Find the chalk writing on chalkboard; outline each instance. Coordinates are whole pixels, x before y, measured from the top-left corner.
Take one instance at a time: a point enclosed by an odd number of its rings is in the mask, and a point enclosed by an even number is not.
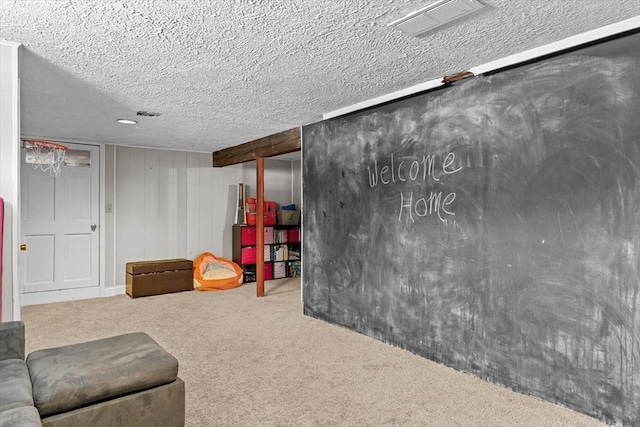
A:
[[[379,184],[385,186],[422,181],[432,185],[439,183],[448,175],[454,174],[462,170],[464,166],[456,164],[456,157],[454,152],[447,152],[443,158],[435,154],[427,154],[420,157],[410,156],[395,156],[392,152],[387,160],[379,163],[375,159],[372,165],[367,165],[367,174],[369,186],[375,189]],[[449,216],[455,215],[452,209],[456,196],[455,192],[447,192],[431,190],[424,194],[416,194],[412,191],[405,191],[399,189],[399,211],[398,220],[403,221],[403,215],[413,222],[418,218],[436,214],[441,221],[446,222]]]

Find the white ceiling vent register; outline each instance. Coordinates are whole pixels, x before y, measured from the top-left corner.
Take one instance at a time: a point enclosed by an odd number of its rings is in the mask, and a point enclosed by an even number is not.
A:
[[[485,6],[477,0],[441,0],[411,13],[386,25],[396,28],[411,36],[417,36],[460,18],[476,11]]]

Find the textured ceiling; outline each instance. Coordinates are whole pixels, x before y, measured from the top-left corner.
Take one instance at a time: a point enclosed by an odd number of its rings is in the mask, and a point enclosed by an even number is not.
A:
[[[473,67],[593,29],[640,15],[640,0],[479,0],[487,6],[481,13],[418,39],[388,28],[386,24],[428,4],[434,0],[288,0],[190,1],[160,0],[87,1],[73,0],[41,1],[0,0],[0,38],[23,44],[21,68],[21,115],[23,135],[42,138],[168,148],[210,152],[319,120],[324,113]],[[137,118],[138,125],[128,126],[116,124],[116,118]],[[158,117],[135,117],[139,110],[162,114]]]

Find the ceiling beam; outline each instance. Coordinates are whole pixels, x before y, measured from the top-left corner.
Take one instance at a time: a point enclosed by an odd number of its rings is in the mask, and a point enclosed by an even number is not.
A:
[[[212,153],[213,167],[222,167],[254,160],[263,157],[272,157],[301,150],[301,131],[300,126],[292,129],[244,143],[236,146],[220,150]]]

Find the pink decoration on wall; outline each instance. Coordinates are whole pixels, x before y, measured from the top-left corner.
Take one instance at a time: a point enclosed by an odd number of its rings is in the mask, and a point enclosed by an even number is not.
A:
[[[2,252],[3,236],[4,214],[4,202],[2,197],[0,197],[0,320],[2,320],[2,263],[3,257]]]

